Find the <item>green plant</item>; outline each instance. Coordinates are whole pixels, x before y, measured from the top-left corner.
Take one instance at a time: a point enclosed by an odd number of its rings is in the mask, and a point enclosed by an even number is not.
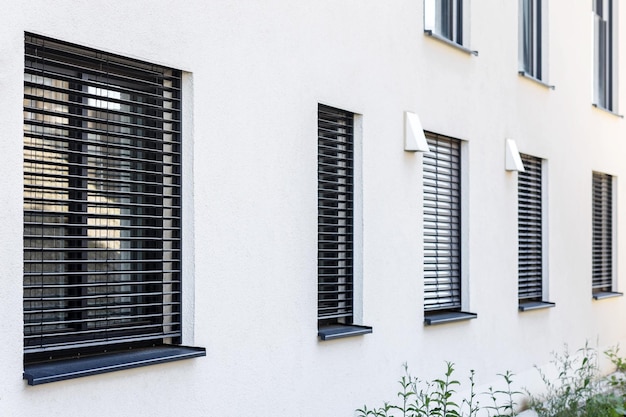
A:
[[[459,386],[460,382],[451,378],[455,368],[451,362],[446,362],[447,368],[443,379],[436,379],[433,381],[435,389],[431,393],[431,402],[435,404],[435,405],[431,412],[431,417],[460,417],[460,407],[456,403],[452,401],[452,395],[456,392],[454,388]]]
[[[503,374],[497,374],[504,379],[506,385],[506,389],[500,390],[494,390],[493,387],[489,387],[489,389],[485,394],[489,396],[490,401],[490,405],[485,407],[489,416],[492,417],[515,416],[516,414],[515,410],[517,404],[513,396],[524,394],[519,391],[514,391],[512,387],[514,374],[510,371],[507,371]],[[504,398],[504,402],[502,402],[502,398]]]
[[[417,378],[412,377],[408,371],[408,366],[403,363],[404,373],[399,382],[401,389],[396,395],[401,398],[402,405],[393,405],[387,402],[385,402],[383,406],[379,408],[370,409],[365,405],[360,409],[356,409],[359,417],[371,416],[380,417],[388,417],[397,415],[393,412],[397,411],[401,412],[403,417],[425,417],[428,415],[423,413],[418,409],[416,407],[418,403],[412,404],[410,402],[419,398],[419,395],[416,388],[418,383]]]
[[[615,367],[616,372],[609,377],[607,381],[608,383],[615,393],[621,395],[622,397],[626,397],[626,359],[619,356],[619,346],[614,346],[616,347],[611,348],[604,352],[605,356],[610,360]]]
[[[470,371],[469,382],[470,380],[470,388],[469,399],[463,399],[463,404],[467,406],[469,415],[471,416],[476,414],[480,410],[478,401],[476,400],[477,395],[475,391],[475,372],[472,368]]]
[[[578,417],[580,411],[591,398],[598,394],[595,382],[598,376],[597,352],[586,343],[584,347],[578,350],[575,355],[571,355],[566,345],[563,354],[553,353],[553,359],[551,363],[556,367],[557,375],[556,380],[552,380],[541,369],[537,368],[546,389],[545,395],[537,397],[529,393],[531,406],[537,413],[539,417]]]
[[[611,361],[616,368],[616,371],[624,373],[626,370],[626,359],[619,356],[619,346],[615,346],[605,351],[605,354]]]
[[[621,417],[626,415],[626,409],[624,406],[624,401],[623,397],[613,394],[605,394],[597,394],[588,399],[581,413],[581,417]]]
[[[481,410],[488,409],[480,407],[477,394],[475,390],[475,372],[471,369],[469,377],[469,392],[468,397],[463,399],[460,404],[454,401],[454,397],[461,385],[460,381],[453,377],[455,370],[453,362],[446,362],[446,368],[442,377],[429,381],[422,381],[414,377],[409,373],[407,365],[404,363],[404,375],[400,378],[399,383],[401,388],[397,394],[398,404],[385,403],[382,407],[371,409],[364,405],[363,408],[357,409],[358,417],[476,417]],[[511,390],[512,378],[513,374],[507,371],[503,376],[507,384],[507,390],[493,391],[505,399],[506,403],[501,406],[493,406],[498,408],[498,416],[513,416],[514,403],[513,396],[520,393]]]
[[[626,417],[626,359],[620,357],[618,347],[607,350],[605,354],[616,367],[618,373],[600,382],[597,360],[597,352],[586,343],[584,347],[571,354],[566,345],[563,354],[553,353],[551,363],[554,367],[556,377],[551,377],[544,371],[537,368],[545,387],[545,395],[535,396],[527,391],[530,407],[536,411],[539,417]],[[523,393],[513,389],[513,373],[509,371],[499,375],[504,379],[505,387],[499,390],[489,387],[488,391],[479,394],[475,393],[475,372],[471,369],[469,379],[469,395],[459,404],[453,400],[462,384],[453,375],[455,370],[452,362],[446,362],[446,369],[442,377],[429,381],[422,381],[408,373],[408,366],[404,364],[404,374],[399,381],[401,388],[397,395],[399,400],[397,404],[385,402],[382,407],[370,409],[364,405],[362,409],[357,409],[358,417],[475,417],[479,415],[493,417],[512,417],[518,414],[516,398]],[[487,396],[488,405],[480,406],[478,399]],[[613,389],[606,391],[607,386]]]

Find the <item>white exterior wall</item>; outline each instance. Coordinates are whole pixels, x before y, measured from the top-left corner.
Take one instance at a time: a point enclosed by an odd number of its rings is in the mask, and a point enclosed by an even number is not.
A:
[[[322,0],[299,2],[282,0],[138,1],[3,1],[0,50],[0,122],[2,137],[0,236],[0,316],[0,370],[0,414],[16,416],[351,416],[355,408],[394,399],[403,361],[421,378],[441,376],[445,360],[456,362],[460,378],[475,368],[479,385],[494,384],[496,373],[511,369],[525,386],[537,382],[533,364],[543,364],[565,343],[578,348],[588,340],[602,348],[626,341],[624,297],[597,301],[591,299],[591,172],[597,170],[617,176],[617,209],[626,205],[626,120],[593,108],[591,2],[551,1],[549,17],[548,81],[557,87],[553,91],[518,76],[518,10],[517,1],[473,0],[470,12],[471,48],[480,51],[477,58],[423,35],[422,0]],[[186,70],[185,149],[185,344],[207,347],[207,357],[30,387],[22,379],[22,143],[23,35],[26,31]],[[317,338],[317,107],[318,102],[362,114],[363,324],[373,326],[374,334],[322,343]],[[418,112],[426,130],[466,140],[464,166],[465,261],[469,310],[478,313],[477,320],[429,327],[423,326],[421,155],[403,152],[403,111]],[[548,170],[549,298],[557,307],[521,314],[517,308],[517,174],[504,171],[504,139],[515,138],[521,151],[547,159]],[[617,288],[626,291],[626,245],[626,221],[617,215]],[[618,109],[626,112],[626,96],[620,88]],[[626,24],[626,8],[620,8],[616,21]],[[620,31],[618,43],[623,44],[626,31]]]

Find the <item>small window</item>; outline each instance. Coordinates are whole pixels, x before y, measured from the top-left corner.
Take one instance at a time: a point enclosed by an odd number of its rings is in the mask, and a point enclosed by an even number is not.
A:
[[[318,327],[320,339],[324,340],[372,332],[370,327],[354,326],[355,274],[355,232],[354,228],[355,204],[355,188],[354,184],[355,170],[354,114],[346,111],[319,104],[318,109]]]
[[[594,36],[594,97],[595,105],[610,111],[616,111],[615,88],[615,81],[614,77],[616,73],[615,69],[614,50],[614,5],[613,0],[593,0]]]
[[[614,257],[613,246],[613,235],[614,231],[613,222],[613,178],[611,175],[594,172],[592,179],[593,206],[592,211],[593,220],[592,223],[593,232],[592,251],[592,290],[595,298],[601,298],[614,292],[613,278],[614,274],[613,257]]]
[[[544,76],[543,65],[544,67],[543,50],[544,26],[543,21],[543,7],[547,0],[520,0],[521,11],[520,16],[520,69],[524,75],[527,75],[538,80],[544,80]]]
[[[554,304],[546,301],[544,288],[545,280],[545,254],[544,247],[545,235],[544,208],[543,163],[542,159],[528,155],[520,154],[525,170],[518,172],[518,289],[519,308],[523,311],[536,308],[554,306]]]
[[[475,314],[462,312],[463,301],[462,295],[461,206],[461,144],[459,140],[426,132],[426,136],[430,151],[424,154],[423,161],[424,271],[424,308],[426,324],[476,318]]]
[[[424,154],[423,162],[424,180],[424,308],[426,312],[445,310],[461,310],[461,208],[460,171],[461,167],[460,144],[458,140],[428,134],[427,139],[430,151]]]
[[[464,0],[424,0],[424,7],[425,30],[429,31],[438,36],[460,45],[464,45],[464,25],[463,10]]]

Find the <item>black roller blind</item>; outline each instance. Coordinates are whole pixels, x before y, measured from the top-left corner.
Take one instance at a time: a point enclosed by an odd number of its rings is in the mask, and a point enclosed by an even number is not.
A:
[[[320,327],[337,323],[352,324],[353,306],[353,247],[354,157],[353,114],[342,110],[319,104],[318,111],[318,323]]]
[[[592,225],[593,229],[592,260],[592,278],[593,292],[612,292],[613,260],[613,225],[612,218],[613,214],[612,195],[613,191],[612,184],[612,176],[605,174],[594,172],[592,182],[593,204],[592,211],[593,220]]]
[[[521,158],[526,171],[518,173],[518,296],[520,302],[535,301],[542,301],[542,272],[543,268],[542,255],[542,175],[542,160],[532,156],[521,154]]]
[[[180,337],[181,207],[180,105],[180,75],[179,71],[33,35],[25,35],[24,115],[24,353],[86,348],[126,343],[175,341]]]

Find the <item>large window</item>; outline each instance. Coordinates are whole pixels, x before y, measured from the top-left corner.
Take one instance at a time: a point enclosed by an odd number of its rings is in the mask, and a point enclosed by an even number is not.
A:
[[[542,159],[528,155],[520,154],[525,170],[518,173],[518,288],[519,308],[523,311],[537,308],[553,306],[553,303],[545,301],[544,281],[545,275],[545,259],[544,242],[545,238],[544,223],[544,196]]]
[[[595,298],[601,298],[607,295],[614,294],[613,289],[613,205],[613,178],[611,175],[594,172],[592,178],[592,214],[593,218],[592,225],[593,236],[592,247],[592,290]]]
[[[543,3],[548,0],[521,0],[520,27],[520,52],[521,70],[525,74],[540,80],[544,80],[543,67],[543,50],[542,46],[543,38],[543,13],[542,11]]]
[[[614,40],[614,7],[613,0],[593,0],[594,34],[594,97],[595,105],[611,111],[616,111],[616,106],[614,94]]]
[[[431,152],[424,153],[423,162],[424,266],[424,308],[426,324],[474,318],[475,314],[462,312],[462,306],[461,221],[461,144],[459,140],[426,132],[426,138]]]
[[[424,0],[424,7],[425,29],[440,37],[447,39],[462,46],[464,42],[463,36],[464,30],[463,8],[464,0]]]
[[[354,326],[355,278],[355,232],[354,228],[355,206],[355,165],[354,114],[346,111],[320,104],[318,108],[318,306],[317,310],[319,335],[323,340],[372,332],[370,327]]]
[[[148,346],[180,343],[181,334],[181,208],[180,71],[113,55],[33,35],[26,35],[25,46],[24,119],[24,341],[25,363]]]

